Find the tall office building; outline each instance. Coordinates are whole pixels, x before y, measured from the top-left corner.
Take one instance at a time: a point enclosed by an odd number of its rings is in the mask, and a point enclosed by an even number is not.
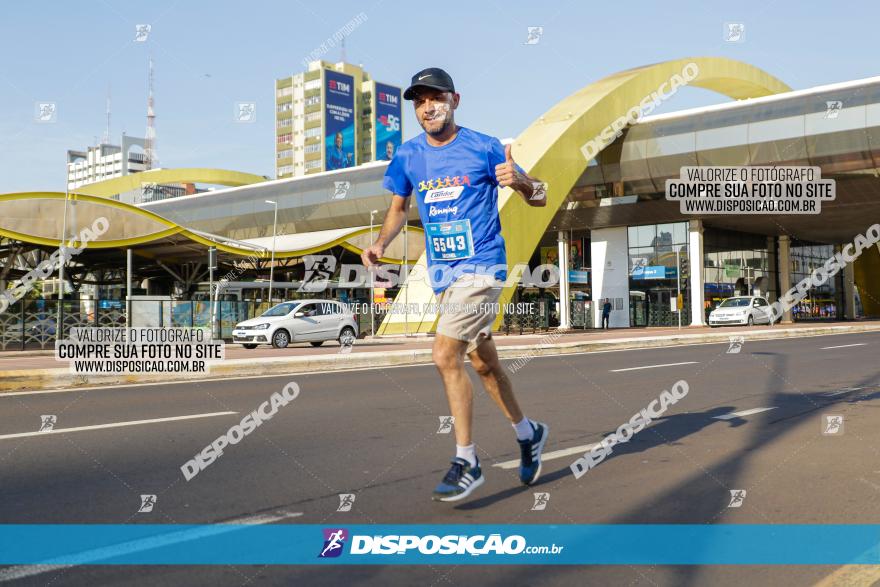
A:
[[[285,78],[277,79],[275,84],[276,104],[276,166],[276,178],[306,175],[323,171],[345,168],[380,159],[387,159],[400,145],[402,138],[401,106],[402,95],[401,88],[373,81],[361,67],[342,62],[312,61],[307,71]]]

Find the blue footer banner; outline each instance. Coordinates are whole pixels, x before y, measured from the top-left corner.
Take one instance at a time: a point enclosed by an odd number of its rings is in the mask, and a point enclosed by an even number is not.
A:
[[[0,525],[0,565],[85,565],[90,564],[185,565],[424,564],[678,565],[813,565],[880,564],[880,525],[503,525],[345,525],[269,524],[151,525],[56,524],[52,525]]]

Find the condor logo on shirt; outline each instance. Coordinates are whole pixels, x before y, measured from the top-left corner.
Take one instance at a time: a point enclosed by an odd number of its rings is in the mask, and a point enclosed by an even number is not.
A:
[[[458,199],[461,194],[465,186],[457,186],[454,187],[434,189],[426,192],[424,199],[424,203],[431,203]]]

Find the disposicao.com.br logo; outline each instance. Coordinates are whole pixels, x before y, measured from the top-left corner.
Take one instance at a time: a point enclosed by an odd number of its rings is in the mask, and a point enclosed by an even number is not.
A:
[[[351,555],[403,555],[410,554],[433,555],[469,555],[473,556],[488,555],[552,554],[560,554],[564,547],[555,545],[529,546],[523,536],[515,534],[504,537],[499,533],[470,535],[365,535],[355,534],[350,536],[347,530],[339,528],[323,530],[323,545],[319,558],[337,557],[342,554],[346,540],[350,538],[350,546],[347,552]]]

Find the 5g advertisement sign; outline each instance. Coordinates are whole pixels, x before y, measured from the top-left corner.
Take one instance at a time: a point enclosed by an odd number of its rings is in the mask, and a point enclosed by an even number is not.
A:
[[[383,84],[376,82],[375,87],[375,140],[374,151],[376,155],[376,160],[390,160],[402,142],[402,115],[401,108],[402,98],[400,88]]]

